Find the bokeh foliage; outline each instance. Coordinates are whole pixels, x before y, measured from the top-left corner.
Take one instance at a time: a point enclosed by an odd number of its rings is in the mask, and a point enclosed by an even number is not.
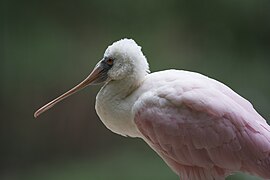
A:
[[[90,87],[60,104],[36,120],[33,117],[33,112],[43,104],[67,90],[85,77],[102,55],[106,47],[114,41],[127,37],[135,39],[143,48],[144,52],[148,59],[152,71],[174,68],[190,70],[200,72],[223,82],[251,101],[255,108],[269,121],[270,92],[269,73],[270,61],[270,2],[266,0],[209,0],[205,1],[193,0],[160,0],[134,1],[118,0],[114,1],[102,0],[54,1],[35,1],[1,0],[1,62],[0,66],[1,96],[1,115],[0,138],[1,146],[0,150],[1,160],[0,179],[145,179],[177,179],[176,175],[172,173],[154,152],[138,139],[131,139],[120,137],[107,130],[99,120],[94,109],[95,96],[100,87]],[[248,178],[241,175],[235,175],[227,179],[239,179]]]

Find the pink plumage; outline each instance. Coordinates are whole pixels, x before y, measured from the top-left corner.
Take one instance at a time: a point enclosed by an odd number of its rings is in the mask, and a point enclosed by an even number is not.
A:
[[[264,178],[270,178],[270,129],[266,122],[253,108],[251,104],[226,86],[214,80],[199,74],[183,71],[163,71],[150,75],[144,84],[152,84],[151,92],[140,97],[135,106],[135,122],[146,141],[165,161],[182,179],[204,180],[215,179],[221,179],[234,172],[241,171],[260,176]],[[169,77],[172,79],[165,80],[160,84],[153,83],[157,77]]]

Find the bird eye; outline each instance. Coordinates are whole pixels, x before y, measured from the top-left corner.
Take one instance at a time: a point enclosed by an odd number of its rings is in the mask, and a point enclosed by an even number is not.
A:
[[[113,66],[113,62],[114,62],[112,58],[108,58],[110,59],[107,59],[106,63],[111,66],[112,64]]]

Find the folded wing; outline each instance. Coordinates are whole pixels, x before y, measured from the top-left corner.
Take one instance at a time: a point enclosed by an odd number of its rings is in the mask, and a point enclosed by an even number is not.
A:
[[[200,88],[198,87],[184,91],[181,89],[167,87],[165,94],[160,88],[143,94],[134,106],[135,122],[139,130],[143,135],[145,140],[166,162],[170,167],[184,179],[215,179],[222,178],[232,172],[239,171],[243,171],[266,178],[270,178],[270,129],[266,122],[262,118],[250,105],[243,101],[237,102],[237,94],[230,95],[228,90],[223,91],[219,88],[209,87]]]

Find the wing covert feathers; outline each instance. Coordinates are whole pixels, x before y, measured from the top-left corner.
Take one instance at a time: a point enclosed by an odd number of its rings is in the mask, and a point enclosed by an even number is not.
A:
[[[260,176],[264,178],[270,178],[270,129],[266,122],[262,118],[255,110],[249,110],[253,107],[246,104],[243,108],[243,102],[239,103],[233,98],[215,88],[197,88],[186,91],[176,88],[172,89],[168,88],[162,90],[158,89],[154,91],[143,94],[134,106],[135,118],[135,122],[139,130],[143,135],[145,140],[165,161],[182,179],[196,180],[197,179],[223,179],[232,172],[241,171]]]

